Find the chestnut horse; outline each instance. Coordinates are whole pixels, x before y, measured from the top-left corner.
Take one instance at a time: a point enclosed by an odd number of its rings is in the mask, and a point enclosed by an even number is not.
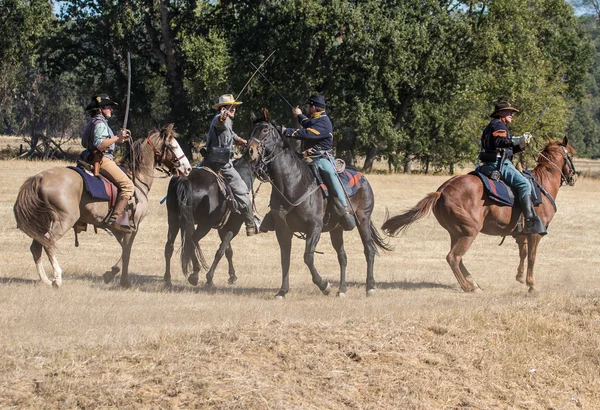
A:
[[[470,292],[481,290],[464,265],[462,259],[479,232],[490,235],[505,236],[513,234],[520,218],[521,212],[516,203],[514,207],[502,206],[492,202],[484,191],[484,186],[478,176],[468,174],[454,177],[447,181],[434,192],[429,194],[410,210],[387,220],[381,228],[388,234],[395,235],[426,215],[432,210],[440,225],[449,232],[451,239],[451,247],[446,259],[463,291]],[[554,200],[558,193],[559,187],[564,183],[573,186],[576,180],[576,173],[572,158],[575,151],[569,144],[566,136],[562,141],[550,141],[539,155],[538,162],[533,172],[540,184]],[[533,273],[537,248],[542,235],[520,233],[516,238],[519,247],[520,261],[516,277],[517,281],[524,283],[524,259],[528,259],[526,283],[530,292],[535,290]],[[542,203],[535,208],[546,228],[556,213],[554,205],[546,196],[542,194]]]
[[[79,173],[66,167],[55,167],[28,178],[20,188],[14,207],[14,212],[18,228],[33,239],[30,248],[41,282],[58,287],[62,285],[62,272],[55,255],[56,242],[79,221],[110,230],[122,247],[121,256],[110,272],[104,274],[105,283],[109,283],[122,268],[120,284],[125,287],[129,287],[128,267],[132,245],[140,223],[148,212],[148,194],[153,183],[154,168],[163,165],[171,172],[186,175],[190,172],[191,166],[175,138],[176,134],[171,124],[161,130],[153,130],[146,138],[135,141],[133,158],[128,153],[120,163],[129,174],[133,164],[135,171],[135,195],[137,202],[134,215],[135,229],[128,233],[120,232],[104,222],[109,209],[108,202],[93,199],[84,188],[84,182]],[[53,267],[53,281],[49,280],[45,272],[42,261],[42,247],[45,251]]]

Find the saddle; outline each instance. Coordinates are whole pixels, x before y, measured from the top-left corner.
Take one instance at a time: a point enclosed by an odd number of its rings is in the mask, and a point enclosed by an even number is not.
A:
[[[101,175],[95,176],[92,174],[91,165],[81,161],[79,161],[77,166],[68,166],[67,168],[71,169],[79,173],[83,180],[86,192],[94,199],[101,201],[107,201],[109,204],[109,211],[104,220],[105,222],[108,221],[118,198],[118,188],[110,181]],[[87,229],[87,224],[80,221],[77,221],[74,227],[76,233],[88,230]],[[135,213],[135,192],[134,195],[131,199],[125,210],[127,212]]]
[[[475,175],[479,177],[483,183],[489,198],[493,201],[501,205],[513,207],[515,204],[515,195],[513,189],[503,181],[494,179],[482,172],[481,166],[468,174]],[[543,189],[538,182],[536,177],[529,171],[522,172],[523,176],[527,178],[534,189],[532,191],[532,201],[534,206],[542,203],[542,196]],[[544,192],[552,201],[551,197]]]
[[[227,205],[226,210],[220,219],[217,225],[213,226],[214,229],[219,229],[223,227],[227,222],[232,212],[240,213],[239,207],[232,190],[230,186],[218,170],[215,169],[209,165],[204,165],[201,163],[195,167],[204,170],[210,173],[215,177],[220,191],[225,198]]]

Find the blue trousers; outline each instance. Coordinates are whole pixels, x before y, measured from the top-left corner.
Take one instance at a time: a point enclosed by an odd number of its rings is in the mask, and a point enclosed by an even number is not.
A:
[[[501,175],[503,180],[511,187],[517,190],[519,199],[531,194],[532,187],[528,180],[520,173],[510,161],[505,159],[503,165]],[[500,159],[496,162],[496,166],[497,166]]]
[[[317,157],[319,158],[312,157],[321,171],[326,185],[329,189],[333,191],[336,196],[339,199],[343,206],[347,207],[347,202],[345,193],[344,189],[341,184],[334,168],[330,161],[325,157]]]

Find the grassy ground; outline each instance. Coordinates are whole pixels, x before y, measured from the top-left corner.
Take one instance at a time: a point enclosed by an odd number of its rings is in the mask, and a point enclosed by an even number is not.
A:
[[[462,293],[444,259],[449,247],[449,237],[432,216],[414,225],[403,237],[390,239],[396,250],[378,256],[375,268],[378,290],[375,298],[365,298],[365,260],[357,232],[346,234],[350,288],[345,299],[321,296],[302,261],[303,243],[295,239],[290,280],[292,290],[283,302],[273,300],[281,281],[278,245],[273,234],[235,238],[233,245],[238,284],[228,287],[225,259],[214,276],[218,291],[210,295],[186,283],[174,255],[174,288],[168,292],[162,285],[167,210],[158,202],[166,193],[167,179],[157,179],[150,194],[151,212],[140,228],[131,259],[133,287],[124,291],[116,284],[104,285],[101,276],[118,258],[119,245],[104,232],[80,234],[80,247],[75,249],[72,232],[60,241],[58,257],[64,272],[64,285],[59,291],[40,285],[29,250],[30,239],[16,229],[12,209],[17,191],[24,179],[53,164],[38,162],[0,161],[0,213],[3,244],[0,248],[0,381],[0,408],[254,408],[263,409],[349,408],[366,409],[397,408],[557,409],[600,408],[600,216],[596,210],[600,195],[600,181],[581,177],[575,187],[561,187],[557,201],[559,210],[539,248],[536,264],[537,295],[527,295],[526,286],[514,281],[518,259],[517,245],[509,239],[499,248],[500,237],[479,236],[464,261],[484,291],[474,295]],[[411,206],[446,180],[447,176],[368,175],[376,196],[375,225],[381,226],[387,210],[393,215]],[[315,262],[323,275],[337,284],[338,264],[327,236],[322,236]],[[208,258],[218,249],[217,235],[213,232],[201,244]],[[257,199],[259,210],[266,211],[270,187],[262,185]]]

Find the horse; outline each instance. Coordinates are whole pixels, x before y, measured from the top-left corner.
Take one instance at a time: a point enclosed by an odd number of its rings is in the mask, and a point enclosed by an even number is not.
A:
[[[205,289],[210,290],[214,289],[213,279],[215,270],[224,253],[228,262],[229,284],[234,284],[237,280],[233,263],[233,252],[230,241],[238,234],[244,220],[241,214],[236,212],[231,212],[224,193],[224,180],[216,174],[219,171],[207,165],[192,169],[191,173],[186,177],[173,177],[169,184],[166,200],[168,217],[168,233],[164,251],[166,266],[164,281],[167,286],[171,286],[170,262],[174,249],[174,242],[180,230],[182,239],[181,264],[183,273],[188,278],[188,282],[195,286],[198,284],[198,275],[201,268],[209,269],[200,248],[199,242],[212,229],[217,229],[221,242],[206,276]],[[250,190],[253,184],[253,177],[249,164],[243,156],[232,162],[234,166]],[[188,276],[190,263],[193,269],[192,274]]]
[[[343,230],[338,222],[339,218],[332,213],[327,213],[328,200],[324,198],[312,172],[307,164],[297,155],[295,140],[284,136],[270,121],[269,110],[264,110],[262,118],[251,117],[253,125],[248,144],[248,150],[253,171],[259,180],[269,182],[272,187],[270,202],[271,212],[279,212],[280,217],[275,217],[275,230],[280,250],[282,273],[282,285],[275,298],[283,299],[289,290],[289,275],[291,244],[294,233],[303,233],[306,237],[304,260],[310,271],[313,282],[325,296],[331,292],[331,286],[328,280],[320,276],[314,264],[314,253],[322,232],[329,231],[332,244],[336,252],[340,268],[340,280],[338,295],[343,297],[347,291],[346,278],[347,255],[344,249]],[[373,273],[374,257],[378,249],[391,250],[372,223],[371,216],[374,206],[374,195],[370,185],[365,178],[357,193],[350,197],[351,211],[358,222],[357,227],[363,244],[367,265],[366,292],[368,297],[375,294],[375,282]],[[323,221],[328,216],[328,222]]]
[[[78,222],[109,230],[115,237],[121,246],[122,250],[121,256],[109,272],[104,272],[104,282],[108,283],[121,271],[120,285],[129,288],[128,268],[131,250],[139,225],[148,212],[148,195],[153,183],[153,169],[159,166],[167,167],[168,171],[185,175],[190,172],[191,166],[175,138],[177,136],[171,124],[160,130],[153,130],[145,138],[137,140],[133,145],[133,154],[127,153],[120,163],[130,175],[132,168],[135,168],[135,197],[137,201],[133,217],[135,229],[128,233],[117,230],[111,225],[106,224],[105,219],[110,209],[108,201],[99,201],[91,197],[84,188],[84,181],[78,172],[70,168],[56,167],[46,170],[27,179],[20,188],[13,210],[19,229],[33,239],[30,248],[41,282],[59,288],[62,284],[62,271],[55,256],[56,242]],[[53,281],[48,280],[41,260],[43,247],[51,263],[53,271]]]
[[[511,207],[498,205],[490,200],[479,177],[471,174],[454,176],[440,186],[436,192],[430,193],[411,209],[404,213],[387,219],[381,229],[389,235],[394,235],[404,230],[414,222],[428,215],[432,210],[437,220],[450,234],[451,242],[450,250],[446,259],[464,292],[472,292],[481,290],[463,263],[462,259],[479,232],[489,235],[500,236],[515,235],[519,248],[520,261],[517,272],[516,281],[527,284],[529,292],[535,292],[534,270],[537,248],[541,238],[541,234],[518,233],[515,229],[520,219],[521,212],[518,206]],[[546,227],[552,220],[556,211],[554,201],[560,188],[565,183],[573,187],[577,177],[572,157],[575,153],[574,148],[568,144],[568,136],[561,141],[549,141],[538,157],[537,164],[532,172],[541,186],[552,199],[544,196],[541,204],[536,207],[536,212]],[[528,260],[526,281],[524,281],[524,259]]]

